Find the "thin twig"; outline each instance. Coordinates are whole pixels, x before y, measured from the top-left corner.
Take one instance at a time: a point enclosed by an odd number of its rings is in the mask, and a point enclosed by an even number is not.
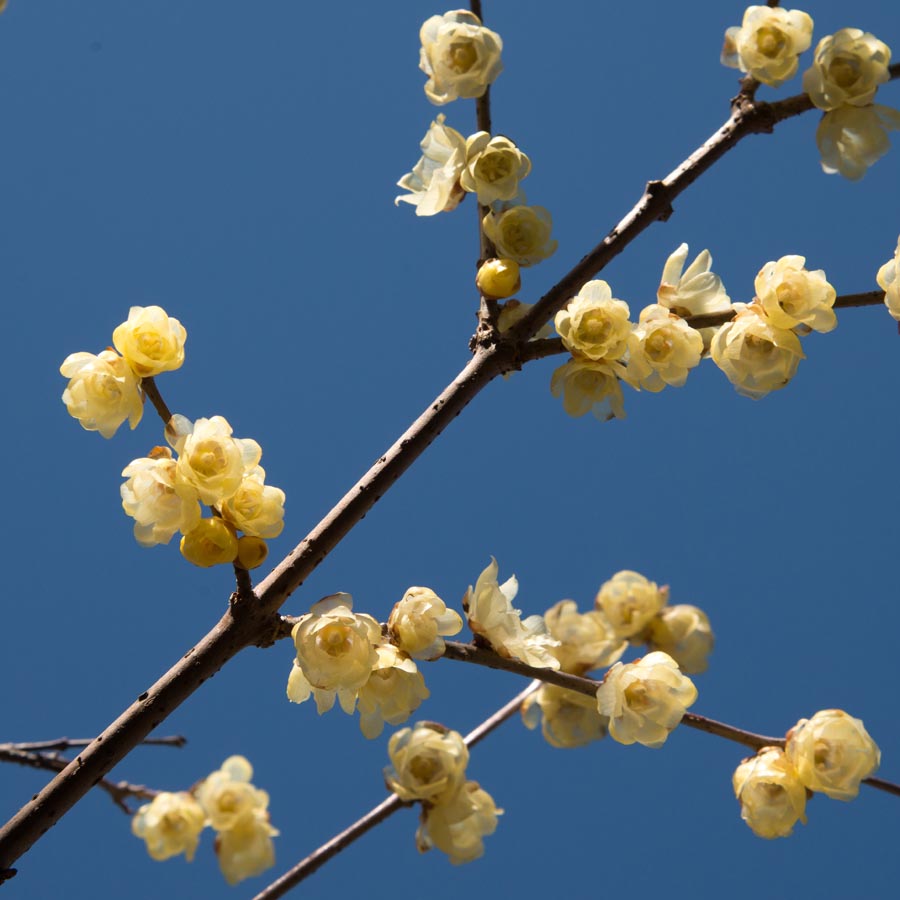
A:
[[[144,377],[141,382],[141,386],[144,394],[151,402],[165,426],[173,416],[172,415],[159,390],[153,377]]]
[[[53,740],[34,742],[10,742],[0,744],[0,750],[17,750],[27,752],[43,752],[58,751],[87,746],[95,739],[74,739],[63,737]],[[182,735],[169,736],[151,737],[141,742],[142,745],[153,746],[168,746],[182,748],[187,744],[187,738]]]
[[[402,801],[396,794],[392,794],[346,829],[332,838],[255,896],[254,900],[274,900],[281,897],[320,868],[326,862],[348,847],[359,838],[402,807],[413,806],[412,802]],[[469,733],[463,740],[470,749],[517,712],[526,698],[540,687],[541,682],[536,680]]]

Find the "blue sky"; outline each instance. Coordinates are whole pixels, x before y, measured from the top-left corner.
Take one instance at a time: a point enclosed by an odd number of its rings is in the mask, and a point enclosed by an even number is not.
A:
[[[268,480],[287,491],[287,528],[271,547],[273,561],[289,551],[465,363],[477,303],[472,285],[477,244],[475,204],[426,220],[392,204],[396,182],[418,159],[418,142],[437,113],[466,135],[475,130],[473,103],[430,106],[417,65],[420,22],[445,9],[410,0],[385,5],[209,2],[154,4],[12,0],[0,23],[4,134],[0,172],[0,280],[8,334],[6,476],[5,624],[0,636],[5,741],[95,735],[219,619],[232,586],[229,569],[195,570],[171,547],[139,549],[119,503],[120,470],[163,439],[153,415],[109,441],[81,430],[62,407],[59,364],[71,351],[101,351],[132,305],[161,304],[188,328],[186,365],[158,382],[171,408],[192,418],[218,414],[261,443]],[[758,403],[742,398],[708,361],[679,390],[625,395],[628,419],[608,424],[568,418],[548,390],[553,358],[488,387],[290,600],[284,611],[298,615],[326,593],[350,591],[358,609],[383,619],[409,585],[428,585],[454,606],[492,556],[520,581],[519,605],[531,615],[566,597],[588,607],[600,584],[621,568],[636,569],[709,613],[718,641],[694,711],[773,735],[821,708],[840,707],[861,718],[883,751],[882,776],[900,781],[898,712],[897,459],[900,338],[883,307],[840,312],[837,331],[809,337],[795,382]],[[888,897],[896,882],[897,799],[865,788],[851,805],[816,797],[790,840],[762,842],[742,824],[729,780],[744,751],[736,745],[683,728],[658,752],[611,742],[561,752],[513,721],[477,748],[469,770],[507,811],[482,860],[461,869],[414,849],[415,814],[403,811],[305,884],[304,897],[395,897],[399,889],[441,897],[628,891],[631,896],[756,897],[776,886],[785,895]],[[494,132],[508,134],[532,159],[527,198],[551,210],[559,252],[525,274],[521,300],[537,299],[633,206],[648,179],[663,177],[725,120],[738,75],[717,62],[724,28],[740,22],[744,8],[707,0],[689,5],[485,0],[485,20],[503,37],[505,70],[493,89]],[[801,253],[843,293],[873,290],[875,273],[897,245],[900,154],[895,148],[856,185],[821,172],[814,140],[817,116],[810,113],[743,143],[677,201],[673,218],[648,230],[601,275],[636,313],[653,300],[664,260],[682,241],[709,250],[733,300],[751,300],[754,275],[766,261]],[[366,742],[355,718],[289,705],[284,694],[292,647],[246,651],[186,703],[160,730],[189,737],[185,750],[138,749],[113,776],[166,789],[186,788],[236,752],[248,756],[271,799],[279,873],[382,799],[387,736]],[[9,897],[221,895],[226,891],[207,834],[194,862],[154,863],[104,794],[87,798],[23,858]],[[520,689],[517,678],[442,660],[424,669],[432,696],[418,714],[465,732]],[[895,2],[809,3],[816,39],[843,26],[862,27],[892,45],[900,42]],[[0,813],[5,819],[45,783],[44,773],[0,767]],[[799,80],[759,93],[765,100],[799,92]],[[900,86],[882,87],[878,101],[900,107]],[[245,897],[268,883],[261,877],[230,892]]]

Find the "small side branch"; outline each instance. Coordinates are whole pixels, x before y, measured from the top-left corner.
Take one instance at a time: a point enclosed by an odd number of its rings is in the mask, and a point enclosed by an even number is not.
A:
[[[162,421],[166,426],[173,415],[169,409],[159,390],[153,377],[142,378],[141,387],[144,394],[151,402]]]

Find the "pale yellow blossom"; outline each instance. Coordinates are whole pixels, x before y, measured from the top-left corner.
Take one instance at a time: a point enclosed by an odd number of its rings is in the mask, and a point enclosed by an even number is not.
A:
[[[799,339],[793,331],[774,327],[769,321],[758,304],[735,304],[736,317],[718,330],[711,344],[711,355],[714,362],[725,374],[740,394],[757,400],[772,391],[781,389],[793,378],[804,355]]]
[[[233,530],[225,521],[217,517],[201,518],[194,527],[185,533],[180,542],[180,552],[189,562],[201,567],[208,567],[233,562],[238,552],[238,542]]]
[[[514,575],[500,586],[497,581],[498,565],[493,556],[489,565],[479,576],[474,587],[470,586],[463,600],[463,604],[470,627],[474,634],[481,636],[499,655],[520,660],[531,666],[559,669],[559,660],[552,654],[558,642],[547,633],[546,625],[542,616],[534,615],[522,620],[520,611],[511,606],[518,590],[518,583]]]
[[[624,401],[619,380],[609,363],[573,358],[555,370],[552,376],[550,388],[553,396],[562,397],[563,407],[567,414],[574,417],[580,417],[590,412],[601,421],[625,417]]]
[[[222,516],[244,534],[269,539],[277,537],[283,528],[285,494],[282,490],[264,484],[265,472],[261,466],[256,466],[243,473],[243,478],[236,492],[221,504],[220,509]]]
[[[779,86],[794,76],[798,68],[798,56],[810,46],[814,23],[806,12],[763,6],[750,6],[745,11],[741,27],[735,26],[727,29],[721,60],[724,65],[740,69],[762,83],[775,87]]]
[[[260,566],[268,556],[268,545],[263,538],[243,534],[238,540],[238,548],[236,564],[246,570],[251,570]]]
[[[430,803],[438,803],[456,793],[465,782],[465,772],[469,757],[468,749],[460,733],[430,722],[419,722],[412,728],[399,729],[389,740],[388,751],[392,765],[383,771],[387,787],[405,801],[426,801]]]
[[[456,611],[447,608],[443,601],[428,587],[410,587],[392,610],[387,623],[391,640],[410,656],[416,659],[434,660],[443,655],[445,647],[444,637],[458,634],[464,625],[462,619]]]
[[[453,865],[460,865],[481,857],[484,853],[483,838],[496,830],[498,817],[504,811],[497,808],[493,799],[477,782],[467,781],[450,799],[423,808],[420,825],[416,835],[416,844],[420,852],[425,852],[435,847],[446,853]]]
[[[480,267],[476,276],[476,285],[481,294],[490,299],[504,299],[510,297],[521,288],[520,266],[514,260],[493,258],[485,261]]]
[[[798,820],[806,824],[805,808],[806,802],[806,790],[798,779],[796,772],[781,748],[767,747],[761,749],[756,756],[744,760],[736,769],[733,776],[733,786],[735,795],[741,804],[741,817],[757,836],[769,839],[789,836]]]
[[[663,651],[672,657],[685,674],[698,674],[706,671],[708,664],[708,657],[714,647],[714,637],[707,615],[698,607],[685,604],[664,607],[647,625],[648,643],[651,649]]]
[[[398,186],[411,193],[395,197],[395,205],[405,202],[415,206],[417,216],[430,216],[445,211],[453,211],[465,194],[459,184],[459,177],[465,163],[465,139],[459,132],[444,124],[445,116],[441,113],[433,122],[420,144],[423,154],[410,173],[405,175],[397,182]]]
[[[700,331],[693,329],[681,318],[662,305],[655,304],[646,307],[641,311],[639,322],[628,336],[628,361],[621,378],[634,388],[658,392],[668,385],[678,387],[683,386],[690,370],[699,364],[704,348],[704,342]]]
[[[823,270],[809,271],[805,269],[805,256],[785,256],[776,261],[767,262],[758,273],[754,283],[757,299],[770,323],[776,328],[788,330],[802,325],[819,332],[828,332],[835,328],[837,322],[833,307],[837,292],[828,282]]]
[[[147,547],[162,543],[168,543],[175,532],[180,531],[184,534],[192,530],[199,523],[201,516],[201,506],[195,498],[181,496],[176,490],[176,463],[170,450],[164,447],[155,447],[148,457],[135,459],[123,470],[122,475],[128,479],[120,488],[123,508],[127,515],[135,519],[134,534],[139,545]]]
[[[726,312],[730,307],[730,299],[719,276],[711,272],[712,258],[708,250],[703,250],[685,271],[684,267],[689,251],[689,244],[683,243],[667,258],[657,293],[658,303],[682,318]]]
[[[879,85],[889,80],[890,48],[871,34],[856,28],[845,28],[820,40],[815,50],[813,65],[803,75],[802,86],[814,105],[826,111],[834,110],[844,105],[865,106],[872,102]]]
[[[385,642],[376,648],[377,660],[367,681],[359,690],[358,703],[361,731],[367,739],[377,738],[382,733],[385,721],[393,726],[405,722],[410,716],[430,694],[414,661],[405,653],[392,644]]]
[[[600,714],[609,717],[609,733],[617,741],[624,744],[640,743],[654,749],[662,746],[671,732],[682,719],[687,709],[697,699],[697,691],[691,680],[681,673],[676,662],[666,653],[655,651],[629,664],[616,663],[608,672],[597,692],[597,703]]]
[[[113,344],[141,379],[177,369],[183,364],[186,331],[177,318],[170,317],[160,306],[139,307],[135,306],[130,308],[127,321],[117,326],[113,333]]]
[[[485,216],[482,223],[485,234],[494,245],[500,256],[512,259],[521,266],[528,267],[548,258],[557,250],[558,242],[551,238],[552,218],[548,210],[539,206],[516,205],[497,213],[491,211]]]
[[[460,177],[460,185],[464,191],[476,193],[479,204],[487,206],[499,200],[512,200],[519,192],[519,182],[529,174],[531,167],[530,159],[518,149],[514,142],[503,136],[492,137],[488,132],[480,131],[466,138],[466,162]]]
[[[501,54],[502,41],[498,34],[483,26],[476,15],[466,10],[457,10],[430,17],[420,29],[421,50],[419,67],[429,77],[425,87],[426,96],[434,105],[443,105],[458,98],[476,98],[481,96],[502,70]]]
[[[599,714],[596,699],[590,696],[545,683],[522,703],[522,715],[525,726],[533,730],[540,723],[544,737],[550,745],[559,748],[571,748],[583,746],[606,737],[608,729],[608,718]]]
[[[656,584],[637,572],[629,570],[623,570],[618,572],[601,586],[596,596],[595,602],[596,608],[602,612],[616,635],[622,638],[630,638],[640,633],[650,621],[668,603],[669,589],[666,585],[661,588]]]
[[[220,768],[209,775],[195,790],[195,797],[205,812],[208,824],[216,831],[225,831],[234,827],[239,819],[257,810],[266,811],[270,799],[267,792],[252,785],[253,768],[245,756],[235,755],[226,759]]]
[[[260,874],[273,866],[275,861],[273,837],[280,834],[270,823],[268,813],[262,810],[255,810],[243,816],[229,829],[221,832],[217,835],[215,848],[220,868],[228,884],[233,885],[243,880]]]
[[[824,793],[833,799],[850,800],[857,796],[860,782],[874,774],[880,763],[880,750],[867,732],[862,721],[841,710],[831,709],[816,712],[811,719],[802,719],[788,732],[785,751],[803,785],[810,790]]]
[[[187,861],[192,861],[199,842],[199,836],[205,824],[205,814],[201,806],[189,793],[183,792],[176,793],[160,792],[153,799],[151,803],[140,806],[132,820],[131,827],[133,834],[145,841],[149,855],[156,860],[164,860],[184,852]]]
[[[126,361],[110,348],[97,355],[83,352],[68,355],[60,367],[61,374],[70,380],[62,395],[62,399],[69,413],[87,431],[98,431],[105,438],[111,438],[121,424],[127,420],[131,429],[135,428],[142,417],[143,403],[139,380]]]
[[[862,107],[846,105],[825,113],[822,117],[816,131],[816,141],[821,157],[822,170],[827,174],[838,173],[851,180],[860,180],[866,173],[867,169],[887,153],[890,148],[889,131],[900,130],[900,111],[876,103]]]
[[[591,670],[608,666],[619,659],[627,647],[628,642],[616,636],[612,627],[601,612],[594,610],[579,614],[576,602],[571,600],[562,600],[546,611],[544,618],[548,631],[560,644],[551,651],[559,661],[561,670],[580,675]]]
[[[893,258],[879,268],[876,278],[877,283],[885,293],[885,304],[891,316],[900,322],[900,237],[897,245]]]
[[[631,330],[628,305],[624,301],[613,298],[609,284],[602,280],[595,280],[585,284],[567,306],[556,314],[554,323],[564,345],[574,356],[595,361],[610,361],[619,359],[624,355]]]

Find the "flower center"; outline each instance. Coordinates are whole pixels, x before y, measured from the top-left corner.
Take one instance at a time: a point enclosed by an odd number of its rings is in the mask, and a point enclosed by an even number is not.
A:
[[[838,86],[844,89],[851,87],[860,77],[859,61],[854,58],[839,57],[833,60],[828,67],[829,79]]]
[[[317,648],[332,658],[340,656],[348,650],[351,642],[348,627],[337,623],[324,626],[317,634],[315,640]]]
[[[771,59],[777,57],[782,53],[786,46],[787,42],[785,35],[781,30],[775,27],[765,27],[760,29],[757,35],[757,47],[760,53]]]
[[[452,42],[448,49],[445,59],[445,63],[447,67],[457,74],[465,74],[470,70],[477,60],[477,53],[471,41]]]

